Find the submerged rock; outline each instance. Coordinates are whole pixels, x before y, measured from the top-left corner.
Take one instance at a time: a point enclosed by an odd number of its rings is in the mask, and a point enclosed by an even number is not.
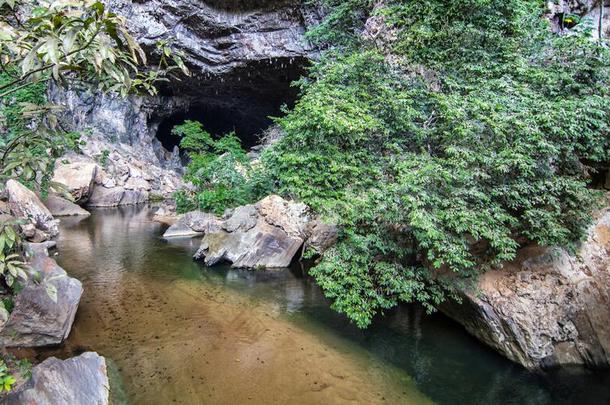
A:
[[[163,236],[164,238],[181,237],[189,237],[202,235],[209,233],[218,232],[221,228],[221,222],[217,217],[212,214],[197,211],[193,211],[183,215],[172,225],[166,231]]]
[[[52,357],[33,367],[31,378],[24,384],[0,399],[2,403],[10,405],[34,404],[39,405],[57,405],[61,404],[88,405],[105,405],[109,403],[110,388],[105,359],[94,352],[86,352],[77,357],[62,360]]]
[[[219,230],[205,234],[200,248],[195,255],[195,259],[203,259],[206,265],[212,265],[225,261],[232,263],[233,267],[247,268],[268,267],[288,267],[296,254],[302,246],[307,237],[308,225],[311,219],[308,207],[304,204],[288,201],[278,196],[273,195],[261,200],[258,204],[239,207],[226,216]]]
[[[49,195],[44,202],[45,205],[49,210],[53,216],[88,216],[91,214],[76,204],[66,199],[56,195]]]
[[[577,255],[571,255],[563,249],[532,246],[521,249],[515,261],[506,264],[502,269],[488,272],[480,277],[476,288],[462,291],[463,305],[452,303],[444,306],[442,310],[464,326],[472,334],[510,359],[532,369],[563,365],[584,365],[595,368],[610,367],[610,208],[606,208],[589,231],[587,239],[582,245]]]
[[[14,298],[14,306],[7,321],[0,329],[0,347],[34,347],[58,344],[64,341],[69,335],[83,290],[81,282],[70,277],[66,273],[55,261],[47,256],[46,250],[50,244],[29,244],[28,249],[32,256],[30,264],[33,271],[25,286]]]
[[[10,210],[16,218],[24,219],[31,223],[35,229],[43,231],[52,237],[58,234],[58,222],[47,208],[33,192],[18,182],[12,179],[7,181],[6,188],[8,194]]]

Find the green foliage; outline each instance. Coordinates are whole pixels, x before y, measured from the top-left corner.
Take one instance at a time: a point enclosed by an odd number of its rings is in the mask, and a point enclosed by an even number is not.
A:
[[[125,96],[136,87],[155,94],[154,82],[166,75],[170,71],[179,68],[187,75],[188,71],[179,57],[173,55],[168,47],[162,43],[157,46],[160,59],[159,67],[143,73],[136,66],[147,63],[145,53],[128,32],[125,19],[107,9],[103,2],[87,0],[62,0],[58,1],[34,0],[25,7],[26,13],[20,17],[13,11],[22,1],[0,1],[1,20],[0,41],[0,51],[3,57],[4,71],[12,75],[10,82],[0,86],[0,99],[31,84],[52,80],[64,84],[75,79],[97,84],[98,90],[118,92]],[[19,72],[13,75],[13,68]],[[77,77],[72,74],[78,72]]]
[[[15,292],[20,288],[21,282],[27,281],[29,268],[23,258],[23,254],[21,244],[21,237],[17,231],[19,223],[19,220],[5,220],[0,223],[0,279],[3,287],[7,287]],[[14,304],[11,296],[0,300],[0,321],[7,321]]]
[[[23,378],[27,379],[31,378],[32,372],[31,374],[32,366],[31,362],[27,359],[21,359],[16,361],[16,365],[19,370],[19,371]]]
[[[337,310],[345,313],[361,327],[368,325],[375,314],[402,302],[418,301],[431,309],[454,292],[454,286],[505,260],[513,259],[520,242],[531,241],[544,245],[572,245],[582,238],[597,194],[587,187],[592,167],[607,167],[610,161],[609,53],[607,47],[579,35],[556,37],[548,29],[541,15],[540,1],[460,0],[453,2],[427,0],[415,2],[390,2],[373,10],[366,1],[326,1],[331,14],[313,33],[314,38],[335,43],[300,83],[302,94],[294,109],[278,121],[287,134],[262,159],[282,194],[297,197],[342,226],[341,240],[312,272]],[[365,16],[374,15],[386,22],[387,37],[373,43],[359,36]]]
[[[16,380],[9,372],[8,368],[4,360],[0,358],[0,393],[5,392],[9,392],[12,388],[13,384],[15,384]]]
[[[0,223],[0,275],[8,287],[12,287],[16,280],[27,280],[27,265],[23,262],[20,249],[21,241],[19,233],[15,230],[18,225],[16,221],[9,221],[7,220]],[[0,318],[5,318],[7,315],[4,305],[0,309]]]
[[[189,73],[179,56],[173,54],[165,43],[158,44],[159,64],[143,73],[137,67],[146,63],[145,54],[128,32],[124,18],[110,11],[100,1],[82,0],[63,0],[57,1],[35,0],[23,5],[21,0],[9,1],[0,1],[0,105],[2,117],[0,151],[0,179],[2,183],[8,178],[18,178],[31,188],[47,191],[55,158],[67,149],[79,146],[78,134],[70,133],[66,134],[58,127],[55,112],[60,108],[45,103],[45,94],[48,82],[53,82],[59,86],[69,85],[75,82],[83,82],[95,86],[101,91],[114,92],[124,95],[134,91],[156,92],[154,85],[176,69]]]
[[[201,123],[187,120],[184,124],[175,127],[172,131],[174,135],[181,137],[180,147],[189,154],[190,161],[186,169],[185,179],[194,185],[196,191],[181,190],[174,195],[179,213],[196,209],[214,212],[219,214],[228,208],[253,202],[271,188],[260,168],[251,165],[241,145],[239,138],[233,133],[227,134],[216,140],[204,129]]]
[[[2,172],[0,174],[0,179],[3,183],[8,178],[15,178],[30,188],[40,190],[44,195],[50,184],[54,160],[68,150],[78,150],[81,144],[80,134],[75,132],[65,132],[54,129],[56,122],[55,113],[59,108],[46,103],[46,96],[47,84],[43,82],[38,82],[23,88],[0,101],[0,113],[2,137],[0,137],[0,152]],[[0,73],[0,86],[12,80],[11,76],[6,73]]]
[[[100,156],[99,160],[100,164],[104,167],[106,167],[109,158],[110,152],[109,150],[103,150]]]

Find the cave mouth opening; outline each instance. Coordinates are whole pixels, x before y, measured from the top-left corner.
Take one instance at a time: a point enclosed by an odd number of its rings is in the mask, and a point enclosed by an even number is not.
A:
[[[195,103],[182,110],[171,114],[160,122],[157,132],[157,138],[165,150],[172,152],[175,147],[179,146],[180,138],[172,133],[174,127],[183,123],[188,120],[201,122],[204,129],[217,139],[233,131],[241,141],[242,147],[248,151],[260,143],[259,137],[262,132],[270,126],[273,122],[270,116],[276,116],[282,113],[279,108],[275,111],[270,111],[268,115],[250,114],[235,108],[201,104]]]
[[[155,120],[157,124],[156,137],[166,151],[172,152],[181,140],[172,133],[172,129],[188,120],[201,122],[204,129],[217,139],[226,134],[234,131],[236,135],[241,141],[243,148],[248,151],[260,143],[260,136],[273,122],[272,117],[282,116],[282,106],[293,107],[298,97],[298,89],[291,84],[306,73],[307,59],[290,59],[252,62],[242,68],[225,75],[202,75],[178,87],[165,88],[162,95],[169,100],[180,100],[176,103],[168,102],[167,106],[161,106]]]

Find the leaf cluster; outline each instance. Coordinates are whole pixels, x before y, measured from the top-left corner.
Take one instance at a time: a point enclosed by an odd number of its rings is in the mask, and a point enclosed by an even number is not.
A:
[[[187,121],[171,130],[174,135],[181,137],[180,148],[188,154],[190,161],[186,169],[185,179],[195,187],[193,191],[181,190],[175,196],[178,210],[184,212],[195,209],[214,212],[218,214],[222,213],[225,209],[253,202],[271,188],[260,169],[251,165],[238,137],[233,133],[226,134],[218,139],[213,139],[212,135],[205,130],[200,122],[192,121]]]

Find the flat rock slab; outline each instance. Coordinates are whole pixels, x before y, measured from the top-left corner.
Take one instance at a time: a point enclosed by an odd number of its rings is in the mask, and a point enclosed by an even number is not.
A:
[[[32,404],[41,405],[105,405],[109,403],[110,389],[105,359],[94,352],[86,352],[77,357],[63,360],[51,357],[32,368],[32,377],[26,383],[0,400],[3,404],[14,405]]]
[[[14,307],[7,321],[0,330],[0,346],[9,347],[35,347],[59,344],[67,338],[70,332],[83,290],[81,282],[68,276],[64,270],[52,259],[42,253],[41,249],[30,249],[34,256],[30,264],[37,275],[30,277],[24,288],[15,296]],[[56,301],[48,291],[49,283],[56,288]],[[34,281],[35,277],[40,281]]]
[[[191,237],[203,235],[209,233],[217,232],[221,230],[221,222],[217,217],[212,214],[197,211],[193,211],[183,215],[172,225],[166,231],[163,236],[164,238],[183,237]]]
[[[90,213],[78,205],[66,199],[56,195],[49,195],[44,203],[54,217],[67,216],[89,216]]]

